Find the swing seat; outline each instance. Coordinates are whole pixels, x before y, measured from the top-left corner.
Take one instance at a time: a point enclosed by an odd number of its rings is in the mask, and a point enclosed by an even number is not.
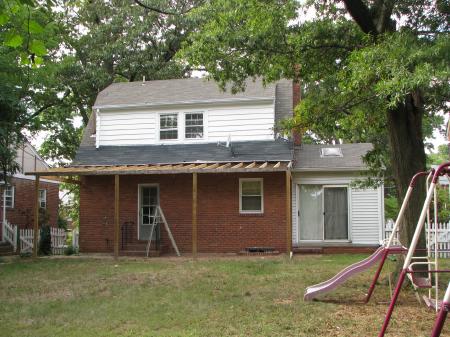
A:
[[[423,297],[424,302],[428,308],[435,310],[440,310],[440,309],[442,305],[442,300],[438,300],[437,307],[436,309],[436,301],[433,299],[432,299],[425,295],[423,295],[422,299]]]
[[[412,275],[412,282],[415,287],[423,289],[429,289],[433,287],[432,284],[431,279],[426,277],[421,277]]]

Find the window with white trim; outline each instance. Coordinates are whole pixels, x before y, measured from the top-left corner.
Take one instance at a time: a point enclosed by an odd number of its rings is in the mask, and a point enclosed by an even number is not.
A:
[[[263,213],[263,178],[246,178],[239,180],[240,204],[240,213]]]
[[[4,199],[6,207],[10,208],[14,208],[14,201],[15,187],[10,185],[5,187],[4,186],[2,202],[0,206],[3,207],[4,203]]]
[[[178,114],[176,113],[173,113],[169,114],[161,114],[160,117],[160,140],[177,140],[178,138]]]
[[[45,189],[40,189],[39,192],[39,204],[40,208],[45,209],[46,207],[47,198],[47,194]]]
[[[203,138],[204,132],[204,128],[203,113],[195,112],[197,113],[186,113],[185,116],[185,138],[188,139],[199,139]]]

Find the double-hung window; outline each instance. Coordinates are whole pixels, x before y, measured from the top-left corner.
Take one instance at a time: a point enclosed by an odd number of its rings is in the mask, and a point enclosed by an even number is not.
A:
[[[9,185],[5,187],[4,188],[3,193],[2,204],[0,205],[2,208],[5,202],[5,206],[9,208],[14,208],[14,194],[15,190],[14,186]]]
[[[239,189],[240,193],[240,213],[263,213],[263,178],[249,178],[247,179],[240,179],[239,183],[240,183]]]
[[[169,114],[161,114],[160,117],[160,140],[177,140],[178,138],[178,114],[176,113],[173,113]]]
[[[46,190],[44,189],[40,189],[39,192],[39,204],[40,208],[45,209],[46,209],[47,195]]]
[[[203,138],[204,132],[204,130],[203,113],[186,113],[185,116],[185,138],[188,139],[198,139]]]

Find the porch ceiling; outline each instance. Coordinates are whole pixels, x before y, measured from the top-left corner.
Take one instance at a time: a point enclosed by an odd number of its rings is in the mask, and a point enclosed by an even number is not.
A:
[[[39,171],[27,172],[26,175],[47,176],[70,176],[93,175],[123,175],[146,174],[160,174],[199,173],[218,173],[241,172],[266,172],[287,171],[291,169],[291,161],[260,161],[244,162],[213,162],[169,164],[126,165],[94,166],[75,166],[52,168],[45,171]]]

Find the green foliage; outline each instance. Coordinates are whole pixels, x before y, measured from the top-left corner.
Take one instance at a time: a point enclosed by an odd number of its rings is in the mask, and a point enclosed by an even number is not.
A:
[[[441,127],[443,121],[438,112],[446,110],[450,90],[448,57],[449,43],[446,8],[431,1],[397,1],[390,6],[382,9],[386,1],[368,1],[363,4],[369,8],[370,20],[362,20],[349,16],[350,1],[345,1],[346,7],[334,2],[324,1],[310,1],[302,8],[296,1],[216,0],[208,3],[191,14],[199,24],[198,30],[190,36],[178,56],[196,66],[203,66],[211,77],[225,87],[226,82],[232,82],[234,91],[244,89],[244,79],[259,76],[268,82],[284,78],[301,79],[303,95],[301,103],[295,110],[295,118],[284,122],[283,126],[288,129],[298,128],[306,133],[306,140],[312,142],[372,142],[375,148],[365,158],[376,176],[390,178],[392,163],[389,154],[387,115],[393,109],[403,104],[406,96],[412,94],[419,109],[423,109],[422,137],[430,137],[434,128]],[[312,7],[316,10],[316,19],[305,22],[303,14]],[[378,11],[384,11],[384,21],[377,16]],[[374,27],[371,19],[380,26]]]
[[[69,256],[77,253],[76,249],[71,245],[70,245],[66,247],[64,251],[64,255]]]
[[[395,221],[397,218],[399,210],[399,206],[398,199],[394,196],[388,196],[384,198],[385,214],[385,218],[388,219],[392,219]]]
[[[433,152],[427,155],[427,166],[429,167],[432,165],[439,165],[450,160],[449,157],[449,148],[447,144],[443,144],[438,146],[437,152]]]
[[[39,255],[51,255],[52,251],[51,250],[51,239],[50,226],[46,225],[42,225],[40,229],[40,235],[38,251]]]

